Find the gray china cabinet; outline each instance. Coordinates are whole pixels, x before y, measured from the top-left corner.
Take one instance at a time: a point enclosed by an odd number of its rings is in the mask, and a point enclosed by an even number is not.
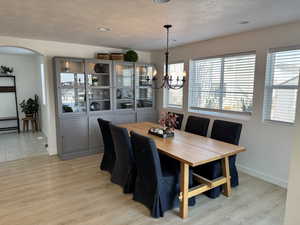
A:
[[[58,153],[62,159],[68,159],[91,154],[103,151],[103,146],[101,134],[97,120],[99,117],[110,121],[114,124],[148,121],[157,122],[157,113],[154,107],[155,103],[154,92],[150,83],[155,72],[155,68],[152,64],[133,63],[117,61],[90,59],[84,59],[60,57],[54,57],[53,61],[54,65],[56,90],[56,106],[57,122],[56,120]]]

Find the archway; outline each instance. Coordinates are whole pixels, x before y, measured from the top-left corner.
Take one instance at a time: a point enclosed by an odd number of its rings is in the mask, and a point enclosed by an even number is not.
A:
[[[0,86],[10,86],[14,84],[11,80],[15,79],[15,93],[12,88],[8,89],[12,92],[4,92],[5,88],[0,94],[0,139],[3,139],[0,143],[0,161],[7,161],[43,154],[47,154],[47,146],[49,134],[49,108],[47,103],[48,99],[48,92],[46,83],[45,68],[45,60],[42,54],[34,50],[28,48],[16,46],[0,46],[0,66],[13,69],[13,71],[5,70],[0,72],[7,72],[6,76],[0,74]],[[39,107],[34,110],[36,101]],[[25,115],[32,111],[33,116]],[[22,104],[23,100],[26,105]]]

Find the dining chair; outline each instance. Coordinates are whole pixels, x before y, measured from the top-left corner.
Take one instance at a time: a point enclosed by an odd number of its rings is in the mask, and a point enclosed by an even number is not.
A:
[[[102,119],[100,118],[97,119],[100,128],[103,140],[104,146],[104,152],[102,160],[100,164],[100,169],[112,173],[113,171],[116,157],[115,155],[114,146],[110,129],[110,122]]]
[[[131,142],[127,128],[123,128],[110,124],[110,126],[116,157],[111,179],[112,182],[119,185],[123,188],[123,193],[132,193],[135,180],[136,176],[136,170],[133,155]]]
[[[212,129],[211,138],[214,139],[232,144],[237,145],[239,144],[240,136],[242,128],[242,124],[238,123],[220,120],[215,120]],[[215,179],[222,176],[222,169],[220,160],[214,162],[199,166],[194,168],[194,172],[208,179]],[[236,162],[236,155],[234,155],[229,157],[229,164],[231,180],[231,186],[234,187],[238,186],[239,180],[237,169],[235,164]],[[217,187],[205,193],[210,197],[215,198],[219,196],[221,191],[221,187]]]
[[[203,136],[207,136],[208,127],[210,122],[210,119],[206,118],[191,116],[189,116],[186,124],[185,131],[191,133]]]
[[[179,178],[178,171],[174,170],[173,171],[173,167],[162,167],[156,145],[152,139],[136,133],[132,131],[130,132],[131,136],[132,146],[137,168],[137,175],[133,195],[133,199],[143,204],[150,209],[152,217],[156,218],[163,217],[165,211],[169,210],[179,205],[178,197],[179,193]]]
[[[182,125],[182,123],[184,116],[183,114],[177,113],[172,112],[168,112],[168,114],[171,114],[172,113],[172,114],[177,116],[176,121],[177,119],[177,123],[175,129],[176,129],[180,130]]]

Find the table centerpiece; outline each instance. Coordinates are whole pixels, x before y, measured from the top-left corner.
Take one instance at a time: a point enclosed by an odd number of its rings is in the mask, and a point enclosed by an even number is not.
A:
[[[162,126],[160,127],[153,127],[149,129],[148,133],[149,133],[156,136],[164,138],[173,137],[174,137],[174,132],[177,122],[177,115],[170,113],[162,112],[160,116],[159,123]]]

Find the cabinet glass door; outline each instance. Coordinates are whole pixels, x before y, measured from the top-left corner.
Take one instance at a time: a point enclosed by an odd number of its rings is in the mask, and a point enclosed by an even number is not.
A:
[[[116,108],[119,109],[133,109],[134,107],[134,94],[133,81],[134,69],[133,64],[121,63],[117,63],[115,68],[116,76]]]
[[[60,93],[61,99],[62,113],[67,113],[86,112],[86,105],[85,88],[86,90],[85,83],[85,76],[83,70],[83,62],[73,61],[63,61],[63,59],[60,63]]]
[[[111,110],[111,74],[111,65],[110,63],[102,62],[87,62],[86,65],[87,80],[88,86],[89,109],[91,111],[96,111]]]
[[[136,76],[136,107],[139,108],[149,108],[153,107],[153,99],[152,84],[152,80],[154,72],[154,68],[152,66],[146,65],[137,65],[135,74]]]

